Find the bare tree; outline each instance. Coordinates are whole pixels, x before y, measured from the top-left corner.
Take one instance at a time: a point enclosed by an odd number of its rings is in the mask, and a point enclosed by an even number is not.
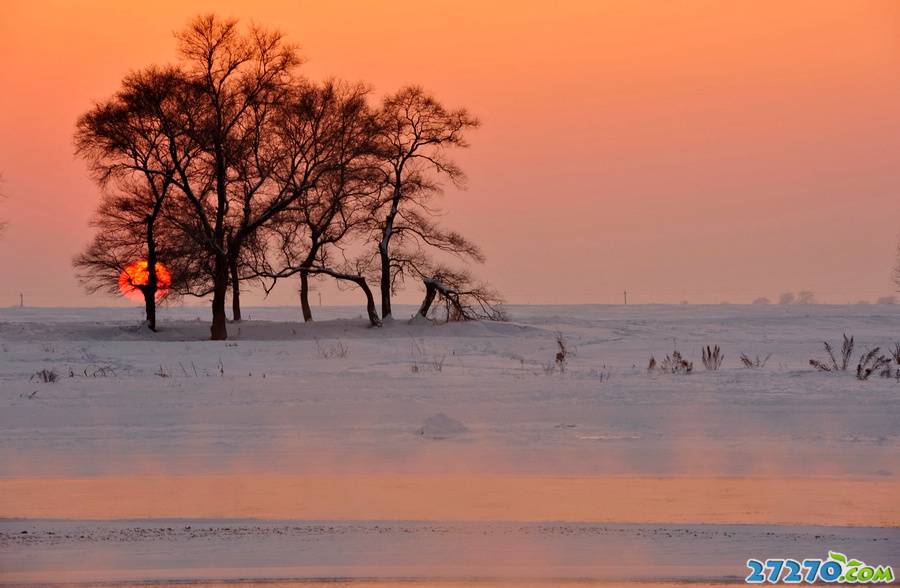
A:
[[[506,320],[506,316],[500,307],[502,299],[496,292],[484,284],[476,283],[468,272],[455,270],[443,267],[437,267],[421,277],[425,287],[425,296],[417,314],[425,319],[429,316],[429,312],[435,304],[442,307],[442,318],[449,321],[461,321],[485,319],[490,320]]]
[[[202,154],[187,165],[176,162],[176,184],[189,205],[180,209],[190,212],[194,227],[200,231],[201,241],[212,258],[212,316],[211,339],[227,339],[225,304],[231,271],[246,238],[278,210],[281,195],[267,190],[276,159],[267,138],[274,108],[293,80],[292,74],[299,61],[295,48],[284,42],[280,33],[252,26],[245,32],[240,30],[236,20],[222,20],[212,14],[195,18],[177,37],[182,65],[191,90],[181,96],[185,107],[180,116],[168,119],[169,145],[174,152],[199,150]]]
[[[296,198],[273,221],[271,231],[277,244],[277,271],[268,266],[262,275],[275,279],[299,274],[302,315],[305,321],[313,320],[309,299],[309,276],[328,275],[337,279],[352,281],[366,291],[368,287],[360,273],[351,271],[346,263],[338,266],[334,260],[343,240],[357,231],[367,218],[366,203],[378,186],[371,163],[376,127],[374,116],[366,102],[367,89],[363,86],[330,81],[316,88],[309,88],[305,107],[290,109],[286,112],[283,131],[289,141],[297,138],[310,137],[308,132],[294,130],[311,118],[318,121],[320,140],[332,153],[327,173],[321,174],[314,186],[308,186],[308,180],[299,175],[300,168],[296,168],[278,180],[286,183],[286,190]]]
[[[391,317],[391,294],[411,268],[405,260],[418,256],[419,250],[426,247],[482,260],[482,255],[477,247],[455,232],[441,230],[428,218],[435,213],[429,206],[433,196],[439,192],[439,181],[446,180],[457,186],[463,186],[465,178],[463,172],[446,154],[450,149],[468,147],[464,134],[480,125],[465,109],[449,110],[421,88],[411,85],[385,98],[379,112],[379,156],[383,178],[382,190],[371,206],[371,226],[377,249],[378,272],[383,318]],[[395,256],[397,249],[408,250]]]
[[[170,151],[160,122],[162,114],[174,108],[173,99],[183,85],[183,80],[177,71],[152,68],[128,76],[123,82],[123,88],[111,99],[98,105],[79,119],[75,136],[76,152],[87,161],[95,179],[102,188],[111,187],[117,191],[104,197],[93,222],[99,232],[87,250],[75,260],[75,265],[81,272],[80,277],[90,290],[100,289],[107,282],[114,291],[117,279],[133,262],[146,261],[147,282],[133,285],[144,294],[146,318],[151,329],[156,330],[156,304],[159,280],[157,268],[159,261],[157,226],[173,187],[175,163],[169,156],[180,157]]]
[[[166,235],[166,228],[155,211],[160,202],[149,190],[136,188],[132,193],[108,193],[104,195],[92,222],[97,231],[91,243],[73,262],[78,272],[78,278],[90,292],[104,290],[110,293],[123,293],[121,288],[126,287],[140,292],[144,300],[147,324],[152,331],[157,329],[156,314],[157,302],[184,289],[179,286],[189,273],[181,261],[185,259],[167,247],[177,241],[178,235]],[[156,239],[161,239],[162,246],[157,245]]]

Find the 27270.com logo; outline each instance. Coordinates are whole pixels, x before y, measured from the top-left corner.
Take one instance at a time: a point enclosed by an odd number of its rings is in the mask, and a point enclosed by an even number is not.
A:
[[[820,582],[846,584],[861,584],[892,583],[894,579],[893,567],[883,565],[873,566],[854,558],[850,558],[839,552],[829,551],[827,559],[805,559],[801,561],[790,559],[767,559],[763,561],[748,558],[746,566],[751,571],[744,581],[749,584],[776,583],[795,584]]]

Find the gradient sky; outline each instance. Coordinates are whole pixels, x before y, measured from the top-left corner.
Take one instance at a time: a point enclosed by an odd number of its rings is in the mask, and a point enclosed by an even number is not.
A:
[[[96,101],[113,93],[128,70],[174,59],[173,33],[197,13],[213,11],[279,28],[303,48],[306,75],[369,81],[378,94],[419,82],[451,106],[467,105],[484,123],[471,137],[472,148],[458,157],[469,175],[469,190],[444,196],[445,222],[484,246],[489,262],[475,270],[516,303],[613,303],[627,287],[630,302],[742,302],[791,290],[814,290],[821,301],[845,303],[892,294],[891,273],[900,231],[900,4],[895,0],[600,1],[514,2],[352,2],[165,0],[141,4],[111,0],[56,1],[9,0],[0,14],[0,167],[4,177],[0,215],[9,225],[0,240],[0,305],[13,305],[23,291],[27,305],[112,305],[116,298],[85,294],[74,278],[70,259],[90,240],[88,221],[98,197],[82,163],[73,157],[72,134],[76,118]],[[265,303],[296,303],[296,283],[284,283]],[[339,293],[329,284],[321,288],[326,303],[358,302],[358,293]],[[416,300],[414,287],[401,301]]]

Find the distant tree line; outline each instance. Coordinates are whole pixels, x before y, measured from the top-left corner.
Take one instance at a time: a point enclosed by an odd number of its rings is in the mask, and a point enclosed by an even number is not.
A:
[[[92,222],[97,231],[92,243],[74,261],[80,279],[91,290],[116,290],[122,273],[134,260],[145,260],[149,275],[136,286],[143,295],[150,327],[156,329],[156,302],[160,292],[158,265],[166,265],[169,296],[212,297],[211,339],[227,339],[226,300],[230,296],[234,321],[241,320],[241,286],[256,285],[270,291],[280,279],[299,277],[302,318],[312,320],[309,294],[311,277],[326,276],[362,290],[372,326],[392,316],[392,296],[409,279],[420,283],[426,292],[419,313],[426,316],[440,306],[448,319],[500,318],[497,293],[476,281],[467,270],[450,268],[441,261],[455,257],[464,262],[483,262],[482,250],[465,238],[436,224],[434,202],[443,184],[464,185],[465,175],[449,156],[453,149],[467,147],[466,135],[480,124],[466,109],[449,109],[418,86],[405,87],[373,105],[368,86],[335,80],[315,82],[298,75],[298,50],[275,31],[209,15],[198,17],[177,35],[179,60],[173,65],[148,67],[127,75],[115,95],[95,105],[78,120],[75,136],[76,153],[86,161],[103,194]],[[377,285],[380,313],[370,283]]]

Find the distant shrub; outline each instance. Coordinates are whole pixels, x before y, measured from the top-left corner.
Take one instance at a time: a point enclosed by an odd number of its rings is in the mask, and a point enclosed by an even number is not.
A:
[[[893,305],[897,303],[897,299],[896,296],[891,295],[889,296],[884,296],[877,299],[876,304],[883,305]]]
[[[766,305],[770,304],[770,300],[768,298],[764,297],[760,297],[753,300],[752,304],[757,305]]]
[[[792,292],[787,292],[780,295],[779,300],[779,304],[784,305],[789,304],[793,304],[795,301],[795,296]]]
[[[806,290],[799,292],[797,300],[797,304],[816,304],[815,296],[814,292]]]

